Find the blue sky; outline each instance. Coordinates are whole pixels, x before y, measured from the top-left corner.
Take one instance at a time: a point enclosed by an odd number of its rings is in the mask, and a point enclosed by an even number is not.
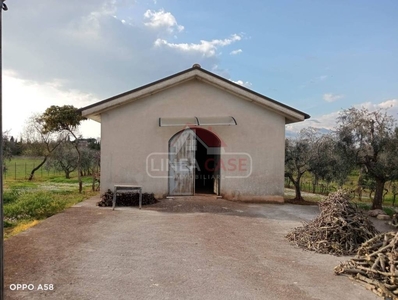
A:
[[[34,113],[39,113],[52,104],[58,105],[69,104],[82,107],[191,67],[195,63],[200,63],[202,67],[311,115],[311,120],[286,127],[289,132],[308,126],[332,128],[339,110],[353,106],[365,106],[371,109],[391,107],[390,112],[395,116],[398,112],[398,3],[394,0],[366,1],[243,1],[149,0],[145,1],[111,0],[61,1],[43,0],[38,2],[26,1],[7,1],[10,10],[3,14],[3,33],[4,127],[17,137],[23,130],[26,119]],[[86,121],[80,131],[85,136],[99,137],[99,124]]]

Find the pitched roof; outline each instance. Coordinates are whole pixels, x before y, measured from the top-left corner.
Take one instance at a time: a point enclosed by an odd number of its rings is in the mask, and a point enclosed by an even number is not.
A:
[[[183,71],[151,83],[126,92],[79,109],[83,116],[90,118],[99,122],[101,121],[101,113],[106,111],[142,98],[162,91],[178,84],[194,79],[198,79],[223,89],[244,99],[255,103],[284,116],[287,123],[299,122],[311,117],[303,112],[265,96],[231,81],[206,70],[201,68],[197,63],[190,68]]]

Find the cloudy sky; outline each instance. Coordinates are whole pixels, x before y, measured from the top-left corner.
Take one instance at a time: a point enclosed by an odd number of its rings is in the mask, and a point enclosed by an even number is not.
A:
[[[73,0],[65,1],[43,0],[38,1],[18,0],[6,0],[9,10],[3,13],[3,127],[13,135],[19,137],[29,116],[36,112],[43,112],[48,106],[69,104],[82,107],[186,69],[197,63],[206,69],[272,98],[306,112],[312,116],[311,120],[286,128],[292,131],[308,126],[333,128],[339,110],[353,106],[366,106],[370,108],[389,107],[392,114],[398,114],[398,0],[299,1],[285,0],[272,1],[198,0],[181,1],[173,0]],[[85,121],[80,132],[87,137],[100,137],[100,125],[93,121]]]

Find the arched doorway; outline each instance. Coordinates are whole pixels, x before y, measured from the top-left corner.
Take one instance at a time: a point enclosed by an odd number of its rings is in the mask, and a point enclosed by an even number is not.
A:
[[[169,141],[169,195],[193,195],[199,193],[214,194],[219,195],[220,189],[220,171],[219,166],[221,151],[221,140],[213,133],[207,130],[200,128],[187,128],[175,134]]]

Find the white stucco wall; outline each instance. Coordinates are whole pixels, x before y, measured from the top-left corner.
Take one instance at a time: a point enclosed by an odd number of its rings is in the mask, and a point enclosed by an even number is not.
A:
[[[234,116],[237,122],[238,126],[211,126],[211,130],[223,140],[225,147],[221,150],[225,153],[221,158],[231,157],[235,153],[248,153],[251,157],[253,162],[251,175],[247,178],[225,178],[225,176],[235,176],[239,174],[235,171],[221,171],[221,193],[226,199],[243,200],[256,200],[283,201],[285,118],[279,115],[201,81],[194,79],[159,93],[113,109],[101,114],[101,193],[105,192],[116,184],[139,184],[143,186],[143,192],[154,192],[158,198],[168,194],[168,178],[151,178],[146,171],[147,156],[153,153],[167,153],[169,139],[184,127],[159,127],[159,117],[181,117]],[[167,171],[157,172],[156,176],[162,175],[167,176]]]

